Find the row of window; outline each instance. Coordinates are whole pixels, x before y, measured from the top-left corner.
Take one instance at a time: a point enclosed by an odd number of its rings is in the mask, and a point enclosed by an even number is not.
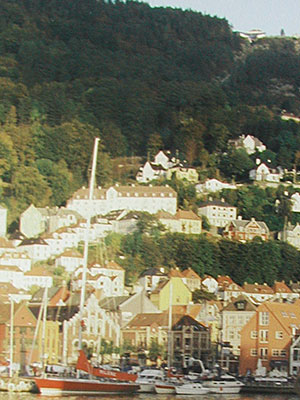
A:
[[[260,342],[268,342],[269,336],[269,331],[267,330],[262,330],[256,331],[252,330],[250,335],[251,339],[258,339],[259,337]],[[283,332],[281,331],[275,331],[275,339],[283,339]]]
[[[260,358],[265,359],[268,357],[268,349],[266,348],[260,348],[259,350],[257,349],[251,349],[250,351],[250,355],[254,357],[258,356],[258,354]],[[288,352],[284,349],[272,349],[272,353],[271,353],[273,357],[286,357],[287,353]]]

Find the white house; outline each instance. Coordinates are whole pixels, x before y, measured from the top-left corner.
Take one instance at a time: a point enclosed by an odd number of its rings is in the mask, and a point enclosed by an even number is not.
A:
[[[287,242],[295,247],[299,250],[300,250],[300,225],[298,222],[295,226],[289,223],[284,231],[279,232],[278,235],[278,239]]]
[[[51,256],[50,247],[42,238],[38,238],[36,239],[26,239],[22,241],[16,249],[18,251],[23,252],[27,252],[27,253],[32,260],[34,262],[39,261],[46,260]]]
[[[147,161],[139,170],[136,176],[136,180],[141,183],[146,183],[159,178],[166,177],[166,173],[167,171],[163,166],[159,165],[155,165],[155,164],[148,161]]]
[[[57,207],[53,207],[37,208],[32,204],[20,215],[20,232],[24,234],[28,238],[36,237],[42,233],[46,232],[50,233],[55,231],[62,227],[74,225],[78,223],[82,217],[75,211],[68,209],[64,207],[59,208]]]
[[[205,216],[208,220],[209,224],[216,227],[224,227],[231,221],[236,219],[237,213],[237,208],[225,202],[224,199],[220,200],[214,200],[210,199],[210,200],[201,204],[198,209],[198,214]]]
[[[292,209],[292,212],[300,212],[300,194],[299,192],[297,192],[295,193],[291,196]]]
[[[202,184],[197,184],[195,187],[197,192],[200,193],[214,193],[222,190],[223,189],[233,189],[231,190],[237,189],[237,186],[233,184],[225,183],[227,182],[222,182],[214,178],[212,179],[208,179]]]
[[[202,280],[202,282],[201,284],[203,289],[209,292],[210,293],[214,293],[215,295],[218,291],[218,281],[214,278],[211,276],[206,275]]]
[[[14,266],[18,267],[21,271],[25,272],[30,270],[32,265],[32,261],[31,259],[26,252],[18,252],[14,251],[16,252],[6,252],[0,255],[0,265],[10,266]]]
[[[270,182],[279,183],[281,178],[283,177],[283,172],[280,167],[279,167],[275,169],[273,168],[269,168],[266,164],[262,163],[256,168],[249,171],[249,178],[252,180],[260,182],[266,181],[264,182]]]
[[[246,137],[246,135],[242,135],[237,138],[238,139],[229,140],[228,144],[233,146],[236,148],[244,148],[248,154],[252,154],[256,152],[256,151],[261,152],[265,151],[266,150],[266,146],[257,138],[253,136],[248,134]]]
[[[104,296],[124,296],[125,276],[125,270],[119,265],[113,261],[110,261],[103,265],[98,264],[94,264],[88,269],[87,280],[87,284],[96,289],[102,289]],[[75,273],[74,284],[76,288],[80,288],[82,284],[82,274],[83,268],[79,267]]]
[[[177,204],[177,194],[173,189],[168,186],[141,186],[137,185],[125,186],[114,185],[107,189],[97,188],[94,192],[93,200],[88,200],[89,191],[85,188],[78,190],[67,203],[67,208],[75,210],[84,217],[100,215],[104,215],[114,210],[120,210],[124,209],[131,210],[148,212],[154,214],[160,210],[164,210],[172,214],[176,214]]]
[[[2,237],[6,236],[7,228],[7,209],[4,207],[0,205],[0,237]]]
[[[83,256],[78,250],[74,249],[67,249],[61,254],[56,258],[55,263],[56,266],[61,266],[65,268],[68,273],[72,273],[76,270],[81,266],[83,265]]]

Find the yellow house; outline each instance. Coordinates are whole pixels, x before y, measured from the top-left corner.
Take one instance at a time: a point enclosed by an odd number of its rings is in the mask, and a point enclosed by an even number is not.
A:
[[[47,320],[45,326],[44,331],[42,322],[39,328],[39,338],[38,343],[39,349],[39,353],[42,357],[44,351],[45,360],[49,364],[57,364],[60,360],[60,348],[59,325],[59,321],[53,321]],[[43,331],[45,333],[44,342],[43,339]]]
[[[192,293],[189,289],[183,282],[181,277],[171,277],[170,280],[163,281],[159,283],[156,289],[151,293],[150,298],[152,302],[158,309],[162,311],[167,310],[170,306],[170,290],[172,290],[172,305],[185,305],[189,304],[192,300]]]
[[[167,170],[167,174],[166,175],[167,179],[171,179],[173,174],[175,175],[176,179],[181,180],[185,179],[190,182],[195,183],[199,182],[199,175],[196,169],[196,168],[185,166],[177,165]]]

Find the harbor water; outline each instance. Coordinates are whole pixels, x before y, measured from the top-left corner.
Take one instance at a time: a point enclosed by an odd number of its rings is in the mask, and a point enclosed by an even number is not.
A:
[[[79,396],[66,396],[56,397],[42,396],[38,394],[24,393],[12,393],[2,392],[0,395],[0,400],[51,400],[49,399],[56,400],[62,399],[67,400],[94,400],[99,397],[103,400],[176,400],[294,400],[299,399],[300,396],[284,394],[285,395],[267,394],[263,395],[257,394],[246,394],[248,393],[222,395],[216,394],[201,395],[196,396],[190,395],[168,395],[148,394],[120,395]]]

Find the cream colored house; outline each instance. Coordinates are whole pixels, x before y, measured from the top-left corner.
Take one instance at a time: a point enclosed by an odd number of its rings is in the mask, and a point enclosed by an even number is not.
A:
[[[285,241],[292,245],[298,249],[300,250],[300,225],[298,222],[295,226],[289,223],[284,231],[279,232],[278,237],[279,240]]]
[[[181,163],[179,164],[174,166],[168,169],[166,175],[167,179],[171,179],[174,174],[177,180],[187,180],[188,182],[195,183],[199,181],[199,175],[196,169],[196,168],[191,167]]]
[[[201,234],[202,230],[202,219],[198,216],[191,210],[187,211],[182,210],[178,210],[175,215],[165,212],[161,211],[156,214],[160,222],[165,226],[168,231],[172,232],[176,232],[190,234]]]

